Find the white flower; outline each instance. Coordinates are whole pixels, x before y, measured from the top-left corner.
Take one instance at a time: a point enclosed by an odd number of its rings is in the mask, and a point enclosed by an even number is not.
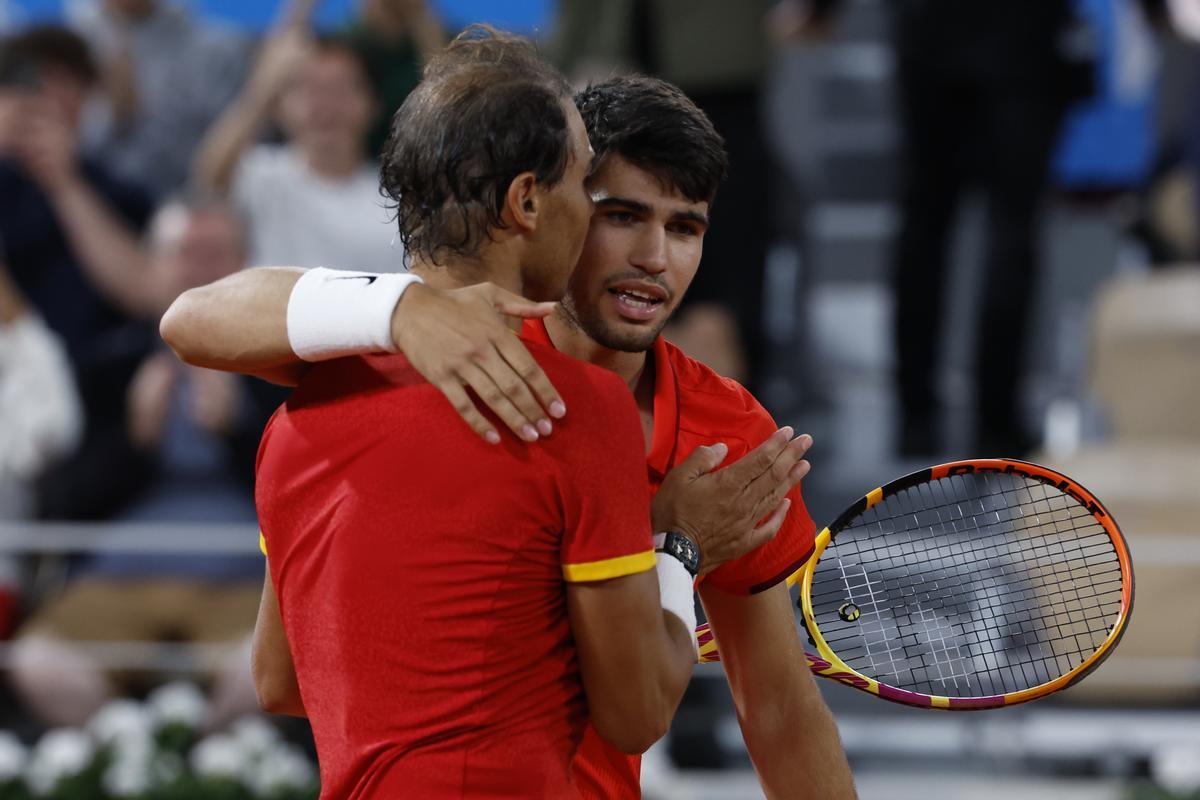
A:
[[[172,752],[160,752],[155,754],[150,764],[150,774],[152,784],[159,786],[169,785],[181,778],[186,770],[186,763],[180,755]]]
[[[28,755],[28,750],[14,735],[6,731],[0,731],[0,782],[10,781],[20,776],[25,765]]]
[[[78,774],[90,765],[95,754],[95,747],[90,737],[84,731],[73,729],[58,729],[47,732],[37,743],[26,772],[26,782],[35,794],[49,794],[61,779]]]
[[[1151,757],[1151,773],[1156,783],[1170,792],[1187,795],[1200,790],[1200,747],[1195,744],[1180,744],[1172,746],[1165,746]]]
[[[264,753],[255,770],[247,776],[247,782],[258,796],[263,797],[270,796],[282,789],[306,789],[312,786],[317,780],[316,772],[311,762],[299,748],[283,742],[278,742]]]
[[[257,715],[246,715],[236,720],[229,728],[229,733],[251,758],[258,759],[274,745],[280,741],[280,736],[276,728],[262,717]]]
[[[151,717],[158,725],[177,723],[194,729],[200,727],[207,718],[209,710],[206,698],[194,684],[183,682],[174,682],[157,688],[148,696],[146,704]]]
[[[117,752],[130,751],[138,752],[151,748],[154,722],[146,709],[137,702],[125,698],[108,703],[88,721],[87,728],[101,746],[110,746]]]
[[[204,739],[192,749],[189,760],[193,771],[198,775],[204,777],[225,777],[237,779],[244,773],[250,761],[240,746],[232,736],[218,734]]]
[[[136,797],[146,792],[150,787],[151,780],[149,750],[145,755],[127,756],[118,756],[106,770],[102,778],[103,786],[109,794],[115,797]]]

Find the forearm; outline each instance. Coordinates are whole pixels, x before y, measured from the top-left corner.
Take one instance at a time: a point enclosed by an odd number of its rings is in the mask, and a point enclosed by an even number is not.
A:
[[[187,290],[170,305],[160,324],[161,336],[183,361],[195,366],[254,375],[282,383],[290,375],[297,379],[306,365],[294,352],[289,341],[287,327],[287,308],[291,290],[304,271],[296,268],[273,267],[244,270],[205,286]]]
[[[148,258],[136,235],[81,178],[74,178],[52,193],[51,198],[58,218],[76,255],[91,281],[108,298],[133,316],[152,316],[157,310],[161,291],[150,270]]]
[[[746,596],[727,593],[713,587],[701,586],[701,596],[716,638],[747,748],[768,798],[792,797],[843,800],[855,797],[853,781],[834,721],[808,669],[797,631],[787,584],[781,584],[758,594]]]
[[[193,163],[193,179],[198,186],[218,194],[226,194],[230,189],[235,168],[242,154],[256,138],[267,122],[272,100],[268,93],[254,85],[252,80],[250,85],[222,114],[207,132],[199,147]]]
[[[798,689],[803,682],[814,683],[811,675],[801,675],[782,686],[768,687],[758,699],[735,704],[744,740],[766,796],[770,798],[807,797],[838,800],[856,797],[851,775],[834,718],[815,687],[808,691]]]

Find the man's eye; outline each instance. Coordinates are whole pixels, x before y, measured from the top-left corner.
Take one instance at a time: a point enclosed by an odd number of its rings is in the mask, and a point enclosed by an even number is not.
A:
[[[668,231],[673,234],[685,236],[693,236],[698,235],[699,231],[696,226],[685,223],[679,223],[668,226]]]
[[[634,218],[631,213],[623,211],[612,211],[607,215],[609,220],[619,223],[625,224],[633,222]]]

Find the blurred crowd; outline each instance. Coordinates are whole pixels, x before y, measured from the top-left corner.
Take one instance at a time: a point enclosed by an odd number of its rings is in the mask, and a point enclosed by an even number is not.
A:
[[[386,129],[386,115],[418,81],[421,59],[442,42],[443,31],[424,4],[366,0],[343,29],[317,34],[308,23],[313,3],[291,3],[258,46],[246,35],[163,0],[100,0],[75,6],[62,25],[39,24],[10,31],[0,46],[0,491],[0,518],[130,522],[255,522],[251,485],[255,450],[265,421],[284,396],[272,386],[180,363],[157,338],[157,321],[177,294],[254,264],[331,265],[383,271],[402,269],[372,160]],[[17,633],[9,664],[12,683],[31,711],[46,725],[81,724],[115,694],[136,690],[146,676],[114,673],[76,642],[235,642],[246,639],[254,621],[263,572],[259,557],[105,553],[74,559],[42,597],[21,597],[25,565],[0,555],[0,634]],[[215,719],[255,706],[245,649],[238,647],[214,681]]]
[[[452,32],[425,0],[360,0],[344,25],[318,33],[310,21],[316,0],[282,2],[275,23],[259,38],[168,0],[80,0],[59,23],[17,27],[14,2],[0,2],[0,156],[0,520],[255,523],[251,485],[257,437],[283,394],[266,384],[180,364],[157,338],[157,321],[178,293],[252,265],[324,266],[382,271],[403,270],[404,258],[378,191],[376,164],[391,114],[419,79],[421,64]],[[1143,35],[1152,51],[1198,34],[1183,2],[1024,0],[979,5],[953,0],[890,0],[900,148],[899,228],[891,269],[901,452],[931,459],[943,450],[936,372],[954,213],[966,189],[978,186],[986,200],[985,284],[976,318],[981,329],[1004,327],[1010,337],[978,337],[974,440],[983,449],[1023,455],[1038,444],[1019,412],[1019,390],[1038,257],[1035,245],[1057,144],[1077,105],[1108,97],[1137,103],[1148,126],[1160,70],[1150,55],[1142,86],[1104,77],[1089,11],[1105,5],[1121,36]],[[623,69],[652,73],[678,84],[710,115],[729,147],[732,170],[716,204],[699,276],[668,336],[721,372],[754,386],[761,382],[767,349],[762,313],[768,248],[784,226],[774,199],[781,178],[760,111],[773,49],[818,44],[839,22],[837,0],[730,2],[723,0],[562,0],[543,47],[575,83]],[[242,643],[253,625],[262,575],[261,559],[113,553],[74,558],[53,586],[28,595],[29,564],[0,553],[0,637],[13,636],[9,677],[25,706],[46,726],[80,724],[114,695],[144,688],[145,676],[114,673],[78,642],[170,641]],[[1134,198],[1129,231],[1158,262],[1196,258],[1200,205],[1186,193],[1200,175],[1200,94],[1170,137],[1156,137],[1147,163],[1122,175],[1082,172],[1073,190],[1082,198]],[[235,646],[213,680],[214,716],[226,719],[254,705],[245,649]],[[1196,51],[1174,65],[1189,81],[1200,77]]]

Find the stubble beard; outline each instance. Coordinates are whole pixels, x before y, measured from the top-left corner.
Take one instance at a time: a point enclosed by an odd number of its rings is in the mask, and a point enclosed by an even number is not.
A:
[[[562,318],[572,327],[581,331],[598,344],[610,350],[631,353],[641,353],[649,351],[672,315],[666,315],[661,323],[652,329],[643,328],[636,331],[622,331],[617,329],[594,312],[580,311],[569,290],[559,304]]]

